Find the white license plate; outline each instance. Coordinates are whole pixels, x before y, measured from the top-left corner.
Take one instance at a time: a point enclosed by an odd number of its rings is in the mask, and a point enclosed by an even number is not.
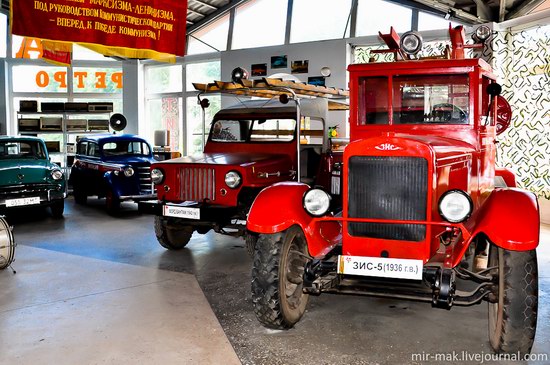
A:
[[[40,197],[30,197],[26,198],[10,199],[5,201],[6,207],[11,207],[22,206],[40,204]]]
[[[385,258],[354,256],[348,256],[340,255],[338,262],[338,273],[342,274],[366,276],[418,280],[422,280],[423,260]]]
[[[200,208],[182,207],[165,205],[163,209],[163,215],[169,217],[184,218],[189,219],[200,220]]]

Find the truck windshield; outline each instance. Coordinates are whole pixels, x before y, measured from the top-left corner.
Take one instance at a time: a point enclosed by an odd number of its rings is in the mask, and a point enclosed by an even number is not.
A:
[[[267,143],[280,142],[288,142],[294,139],[296,123],[293,119],[255,119],[245,120],[241,119],[239,120],[219,120],[214,123],[211,129],[210,140],[216,142],[240,143],[253,142]]]
[[[9,159],[45,159],[46,155],[42,144],[36,141],[15,141],[4,141],[0,142],[0,159],[4,160]]]
[[[360,113],[359,123],[363,125],[378,124],[389,124],[389,95],[388,88],[391,84],[391,93],[393,112],[393,124],[469,124],[469,83],[467,75],[405,75],[403,76],[394,76],[390,79],[383,77],[364,78],[360,80]]]
[[[150,152],[149,146],[143,142],[139,141],[118,141],[114,142],[110,142],[104,143],[102,148],[104,156],[129,156],[142,155],[149,156]]]

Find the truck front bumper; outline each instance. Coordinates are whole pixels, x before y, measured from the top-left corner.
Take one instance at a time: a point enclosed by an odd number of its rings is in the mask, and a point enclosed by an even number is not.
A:
[[[65,190],[56,186],[46,186],[42,184],[35,186],[29,184],[29,185],[17,187],[4,187],[0,188],[0,209],[7,209],[22,208],[34,206],[48,206],[67,197]]]
[[[156,200],[150,200],[148,201],[142,201],[138,202],[138,208],[140,213],[146,214],[150,214],[163,217],[185,221],[192,225],[226,225],[233,220],[238,220],[242,218],[238,216],[238,211],[237,207],[231,207],[192,202],[185,202],[180,204],[163,202]],[[247,224],[243,220],[242,225]]]

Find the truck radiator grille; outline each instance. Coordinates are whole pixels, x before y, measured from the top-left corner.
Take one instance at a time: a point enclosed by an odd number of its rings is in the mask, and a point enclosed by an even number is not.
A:
[[[360,156],[355,156],[350,158],[348,166],[348,217],[353,218],[388,219],[399,220],[426,220],[428,169],[427,162],[424,158],[408,157]],[[348,223],[349,233],[353,236],[367,237],[392,240],[419,241],[424,240],[426,233],[426,225],[405,224],[354,223]]]
[[[180,188],[179,194],[180,194],[179,198],[184,201],[195,201],[199,202],[208,199],[214,202],[215,198],[215,170],[210,168],[181,168],[178,173],[178,185]]]

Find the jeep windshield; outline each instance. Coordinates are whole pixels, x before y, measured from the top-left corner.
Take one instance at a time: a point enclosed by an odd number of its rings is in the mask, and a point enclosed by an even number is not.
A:
[[[22,141],[13,140],[9,141],[4,141],[0,142],[0,160],[17,159],[46,159],[46,155],[42,144],[37,141]]]
[[[210,140],[214,142],[235,143],[248,143],[246,142],[261,143],[289,142],[294,140],[296,123],[294,119],[250,119],[248,120],[241,119],[237,120],[218,120],[213,123],[210,133]]]
[[[119,141],[107,142],[103,144],[102,148],[104,156],[143,156],[150,156],[150,150],[147,144],[141,141],[125,140],[127,141]]]
[[[469,81],[467,75],[398,75],[387,77],[364,77],[359,80],[359,116],[358,121],[359,125],[390,124],[438,124],[469,124]]]

